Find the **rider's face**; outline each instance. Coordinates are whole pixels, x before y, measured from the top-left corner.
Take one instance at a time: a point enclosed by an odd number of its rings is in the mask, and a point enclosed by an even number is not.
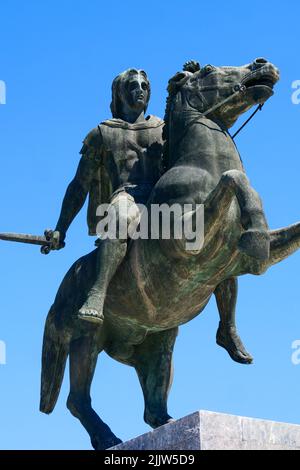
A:
[[[128,80],[125,86],[126,88],[126,97],[127,105],[131,108],[137,111],[140,110],[142,111],[146,106],[148,101],[149,95],[149,90],[148,83],[142,75],[138,74],[137,75],[131,76]]]

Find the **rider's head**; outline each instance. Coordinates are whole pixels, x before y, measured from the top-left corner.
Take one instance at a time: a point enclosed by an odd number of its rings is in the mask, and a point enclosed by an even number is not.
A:
[[[143,70],[129,69],[118,75],[114,80],[112,86],[112,94],[111,111],[114,118],[122,118],[124,106],[128,107],[132,110],[138,112],[146,111],[150,97],[150,83],[146,74]]]

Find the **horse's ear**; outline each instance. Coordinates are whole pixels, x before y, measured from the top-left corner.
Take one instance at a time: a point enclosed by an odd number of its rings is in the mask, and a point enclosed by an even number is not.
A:
[[[167,89],[170,94],[171,94],[184,84],[186,81],[191,75],[191,73],[186,71],[182,72],[178,72],[169,80]]]
[[[193,60],[185,62],[184,67],[183,65],[183,70],[189,72],[193,73],[197,72],[201,70],[201,66],[200,66],[199,62]]]

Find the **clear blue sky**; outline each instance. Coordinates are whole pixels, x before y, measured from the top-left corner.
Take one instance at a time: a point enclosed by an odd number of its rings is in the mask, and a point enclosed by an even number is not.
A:
[[[299,35],[300,7],[298,1],[280,2],[254,0],[250,3],[189,0],[113,1],[30,1],[2,0],[0,7],[0,40],[1,48],[0,79],[7,84],[7,105],[0,105],[0,150],[1,160],[0,183],[1,218],[0,230],[41,234],[45,228],[55,226],[64,192],[78,164],[81,142],[90,129],[109,116],[110,86],[116,74],[131,66],[146,69],[152,83],[152,96],[149,112],[163,117],[167,81],[188,59],[195,58],[203,64],[242,65],[264,55],[281,69],[282,77],[275,94],[258,116],[236,140],[252,184],[261,194],[270,226],[277,228],[300,220],[300,179],[299,129],[300,107],[291,103],[292,82],[300,78]],[[291,343],[300,337],[300,301],[299,290],[300,252],[274,268],[261,277],[247,276],[241,278],[237,314],[240,334],[256,362],[251,366],[237,365],[214,342],[219,316],[213,299],[202,315],[181,329],[175,349],[175,378],[169,401],[169,410],[174,417],[181,417],[199,409],[291,422],[300,424],[300,367],[291,363]],[[76,259],[93,248],[93,240],[87,237],[84,209],[70,228],[66,249],[43,258],[38,248],[0,242],[0,339],[7,345],[7,365],[0,365],[0,449],[90,449],[87,433],[65,407],[68,390],[67,372],[56,410],[49,416],[39,413],[40,358],[44,321],[63,275]],[[92,395],[95,408],[119,437],[125,440],[150,430],[143,422],[143,398],[134,370],[117,363],[103,354],[100,358],[93,384]]]

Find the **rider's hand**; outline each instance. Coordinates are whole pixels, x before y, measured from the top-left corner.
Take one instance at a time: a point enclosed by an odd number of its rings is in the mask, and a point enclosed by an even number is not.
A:
[[[44,233],[46,238],[50,243],[51,250],[59,250],[65,247],[65,242],[64,242],[66,235],[65,233],[55,230],[55,231],[46,229]]]

